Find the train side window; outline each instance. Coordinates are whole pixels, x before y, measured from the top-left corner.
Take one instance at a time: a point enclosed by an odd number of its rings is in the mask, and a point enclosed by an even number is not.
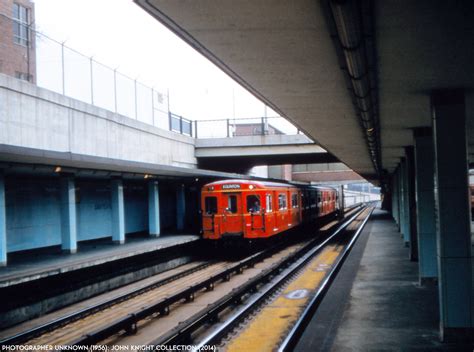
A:
[[[261,206],[260,197],[257,195],[248,195],[246,199],[247,205],[247,212],[249,213],[253,213],[260,212],[261,208]]]
[[[292,208],[298,208],[298,197],[296,193],[294,194],[292,194],[291,198]]]
[[[237,196],[233,195],[229,195],[231,196],[228,196],[228,206],[227,208],[229,212],[233,213],[237,213]]]
[[[271,194],[267,194],[266,197],[266,212],[272,212],[272,196]]]
[[[278,197],[279,210],[286,209],[287,207],[287,202],[286,195],[282,194],[279,194]]]
[[[206,197],[205,200],[205,213],[209,215],[218,213],[217,212],[217,198],[215,197]]]

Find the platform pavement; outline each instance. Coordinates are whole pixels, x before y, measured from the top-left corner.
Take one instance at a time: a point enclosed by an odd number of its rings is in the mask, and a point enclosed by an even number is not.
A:
[[[183,234],[163,235],[156,238],[135,238],[127,239],[126,243],[122,245],[113,244],[110,240],[98,241],[81,244],[77,253],[73,254],[41,254],[27,253],[10,261],[8,266],[0,268],[0,288],[10,286],[29,281],[40,279],[46,277],[89,267],[150,252],[157,251],[195,241],[201,238],[197,235]]]
[[[421,287],[418,283],[418,265],[408,259],[408,249],[404,247],[396,225],[388,213],[377,209],[372,216],[320,306],[296,347],[295,351],[474,351],[474,346],[451,343],[451,345],[439,342],[438,288],[434,285]]]

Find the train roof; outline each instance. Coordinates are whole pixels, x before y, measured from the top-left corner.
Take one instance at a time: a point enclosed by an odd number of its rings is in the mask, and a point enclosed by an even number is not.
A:
[[[216,186],[228,184],[253,185],[257,188],[278,187],[291,187],[307,189],[332,190],[337,190],[332,187],[323,186],[303,185],[297,185],[290,183],[277,182],[267,181],[247,180],[239,179],[228,179],[226,180],[214,181],[203,186],[203,187]]]

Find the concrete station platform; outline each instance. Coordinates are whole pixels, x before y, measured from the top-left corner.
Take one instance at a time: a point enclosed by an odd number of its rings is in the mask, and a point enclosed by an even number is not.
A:
[[[200,236],[188,234],[178,234],[169,235],[163,234],[158,238],[148,237],[143,237],[127,238],[127,242],[122,245],[114,244],[109,240],[80,243],[78,252],[74,254],[66,254],[26,253],[12,259],[7,267],[0,267],[0,288],[6,287],[51,276],[73,271],[127,258],[151,252],[177,247],[181,245],[199,240]]]
[[[376,209],[328,292],[321,305],[308,326],[295,351],[474,351],[474,345],[450,343],[441,343],[439,337],[439,314],[438,289],[436,285],[420,286],[418,280],[418,263],[408,260],[408,253],[395,223],[387,212]]]

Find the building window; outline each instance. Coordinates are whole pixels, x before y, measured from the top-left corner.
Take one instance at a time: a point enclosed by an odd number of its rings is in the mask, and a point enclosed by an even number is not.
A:
[[[28,21],[29,9],[25,7],[15,3],[13,5],[13,30],[14,42],[21,45],[25,46],[29,46],[29,34],[28,25],[29,27]]]

